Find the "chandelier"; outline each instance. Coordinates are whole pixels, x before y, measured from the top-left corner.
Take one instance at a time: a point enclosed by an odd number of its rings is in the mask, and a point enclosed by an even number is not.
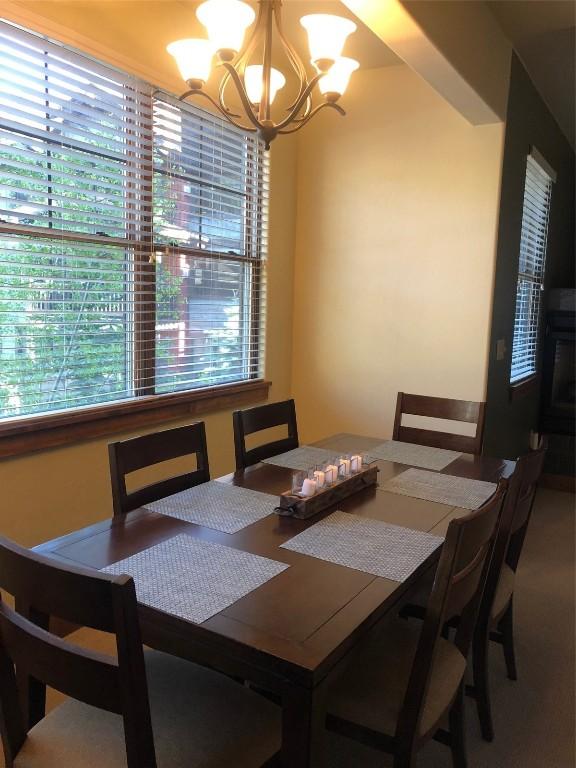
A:
[[[181,100],[198,96],[205,98],[231,123],[245,131],[257,132],[268,150],[272,140],[279,134],[292,133],[302,128],[321,110],[328,107],[345,114],[338,101],[345,91],[352,73],[359,66],[357,61],[341,55],[348,36],[356,30],[356,25],[349,19],[328,14],[312,14],[301,17],[300,22],[307,32],[313,74],[309,77],[302,61],[282,31],[281,0],[259,0],[257,17],[251,6],[241,0],[206,0],[196,10],[197,17],[207,31],[208,39],[182,39],[168,45],[167,50],[175,59],[181,75],[190,89],[180,96]],[[284,74],[272,66],[274,24],[277,39],[288,63],[296,77],[296,93],[284,115],[275,122],[272,118],[271,108],[277,93],[287,83]],[[219,86],[217,100],[204,90],[215,57],[224,71]],[[243,115],[238,114],[228,106],[230,90],[240,99]],[[323,100],[314,106],[312,95],[317,85]],[[245,42],[246,30],[253,24],[256,17],[256,21]]]

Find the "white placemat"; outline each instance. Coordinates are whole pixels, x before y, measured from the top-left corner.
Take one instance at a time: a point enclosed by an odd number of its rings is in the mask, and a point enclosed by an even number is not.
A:
[[[352,568],[378,576],[402,582],[443,543],[443,538],[426,533],[388,524],[380,521],[338,511],[281,545],[281,547],[323,560]]]
[[[287,564],[214,543],[196,539],[185,534],[181,534],[105,568],[103,572],[117,575],[128,574],[134,578],[138,602],[195,623],[202,623],[288,568]]]
[[[470,479],[410,468],[380,485],[381,490],[418,498],[457,507],[475,509],[485,502],[496,490],[496,484],[489,482]]]
[[[226,533],[234,533],[273,513],[279,499],[272,495],[215,481],[211,481],[146,505],[149,510]]]
[[[375,458],[427,469],[440,471],[463,454],[448,450],[391,440],[369,449],[369,454]]]

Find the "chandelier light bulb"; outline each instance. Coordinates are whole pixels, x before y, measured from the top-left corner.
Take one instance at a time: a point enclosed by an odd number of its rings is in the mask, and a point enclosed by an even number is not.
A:
[[[312,14],[301,17],[300,22],[308,34],[308,41],[312,63],[321,71],[327,71],[332,65],[340,57],[347,38],[351,34],[357,29],[356,24],[349,19],[328,14]]]
[[[197,18],[205,27],[214,49],[222,61],[231,61],[242,48],[244,37],[246,30],[253,22],[255,18],[255,12],[250,6],[240,0],[207,0],[197,8],[196,13]]]
[[[349,83],[351,75],[359,66],[359,62],[353,59],[345,57],[339,57],[325,75],[319,80],[318,87],[327,100],[334,101],[343,95]]]
[[[251,65],[246,67],[244,74],[244,82],[247,94],[249,99],[252,104],[259,104],[262,98],[263,84],[263,66],[259,65]],[[270,75],[270,91],[269,98],[270,104],[272,104],[278,91],[284,86],[286,81],[284,75],[277,69],[271,68]]]
[[[175,59],[182,78],[193,88],[200,88],[208,79],[210,74],[214,49],[210,41],[202,39],[194,39],[190,38],[176,41],[169,44],[166,49]]]

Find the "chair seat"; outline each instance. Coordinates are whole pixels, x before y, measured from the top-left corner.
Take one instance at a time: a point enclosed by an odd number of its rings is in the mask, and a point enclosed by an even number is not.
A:
[[[264,698],[224,676],[193,664],[159,652],[146,652],[145,657],[158,768],[219,768],[223,766],[239,768],[254,768],[261,765],[280,749],[280,710]],[[72,700],[66,700],[32,729],[15,762],[15,768],[62,768],[67,765],[76,768],[127,768],[122,717]]]
[[[506,609],[514,591],[515,579],[515,573],[508,565],[504,564],[500,576],[493,603],[491,616],[493,620],[499,619]]]
[[[364,646],[359,650],[358,655],[332,689],[328,707],[330,714],[393,737],[403,702],[416,651],[422,623],[403,620],[398,620],[387,624]],[[420,728],[421,735],[425,734],[435,726],[454,698],[465,672],[466,660],[452,643],[440,638],[429,689],[424,705]]]

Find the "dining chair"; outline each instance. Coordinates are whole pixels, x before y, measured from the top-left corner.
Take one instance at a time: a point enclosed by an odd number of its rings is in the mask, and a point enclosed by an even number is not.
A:
[[[124,514],[146,504],[195,486],[210,480],[210,476],[205,427],[203,421],[192,424],[136,437],[108,445],[114,515]],[[193,454],[196,456],[196,470],[149,484],[127,493],[126,482],[126,475],[161,462]]]
[[[280,718],[275,706],[261,696],[219,674],[183,660],[155,651],[143,651],[134,583],[130,576],[110,576],[82,568],[64,565],[24,549],[0,537],[0,588],[15,596],[17,606],[25,607],[21,615],[0,600],[0,729],[7,768],[95,768],[194,768],[198,766],[241,766],[247,768],[272,764],[280,744]],[[112,634],[115,655],[103,654],[60,638],[49,632],[49,617],[55,615],[80,625]],[[46,684],[70,698],[45,715],[45,694]]]
[[[485,417],[485,403],[419,395],[398,392],[393,434],[395,440],[479,455],[482,448]],[[469,436],[423,428],[402,425],[402,418],[403,414],[437,418],[451,421],[475,424],[475,436]]]
[[[299,446],[295,404],[294,399],[264,405],[248,409],[233,412],[233,422],[236,460],[236,469],[240,471],[262,460],[293,449]],[[286,425],[288,430],[287,437],[263,444],[249,450],[246,447],[246,436],[259,432],[263,430]]]
[[[368,642],[357,649],[356,657],[328,695],[327,728],[394,756],[394,768],[412,768],[417,751],[431,738],[450,746],[454,768],[464,768],[466,764],[463,712],[464,704],[464,676],[467,658],[506,488],[504,482],[486,503],[469,515],[450,521],[423,623],[405,621],[399,618],[385,623]],[[441,636],[446,622],[455,613],[462,617],[453,640]],[[449,730],[441,728],[444,716],[448,716]]]
[[[494,731],[489,692],[489,673],[488,657],[490,640],[502,644],[508,679],[517,680],[513,630],[513,601],[516,572],[533,508],[534,500],[546,453],[546,444],[543,439],[538,449],[518,457],[515,470],[511,478],[482,600],[473,645],[473,673],[474,683],[469,692],[476,700],[482,735],[485,740],[493,741]]]

